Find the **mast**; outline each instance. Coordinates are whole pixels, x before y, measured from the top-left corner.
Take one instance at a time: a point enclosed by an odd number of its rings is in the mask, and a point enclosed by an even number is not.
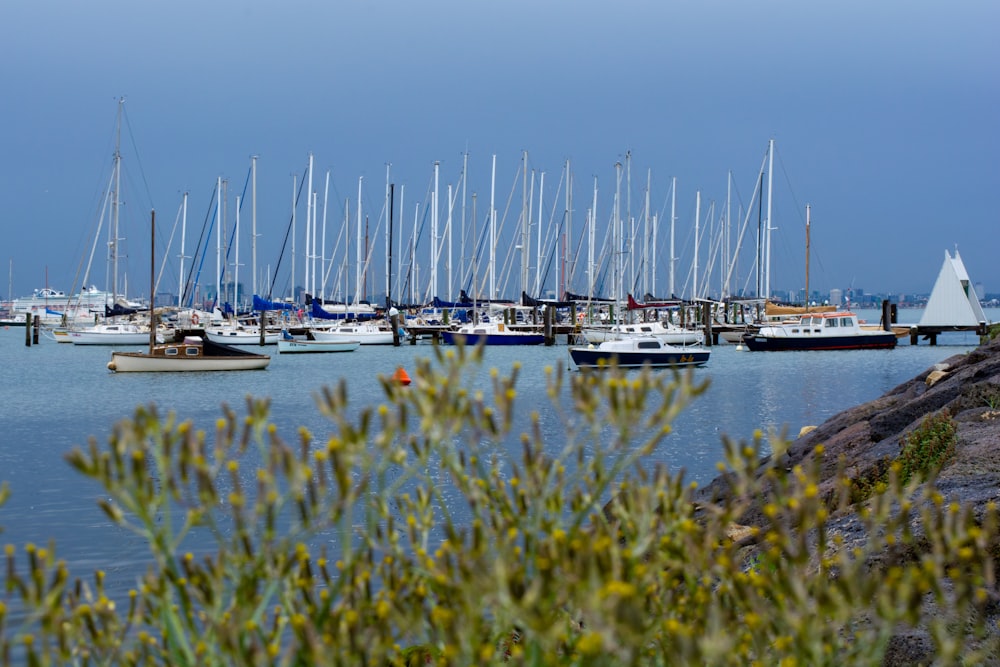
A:
[[[430,296],[434,297],[439,295],[438,288],[438,264],[439,242],[438,214],[439,204],[439,161],[435,161],[433,166],[434,176],[434,186],[432,194],[431,217],[431,255]]]
[[[699,243],[699,228],[701,200],[700,190],[696,192],[696,207],[695,220],[694,243],[693,278],[693,283],[692,298],[698,299],[698,265]]]
[[[233,302],[234,316],[239,316],[239,302],[238,298],[239,282],[239,262],[240,218],[240,196],[237,194],[236,201],[235,228],[234,231],[235,238],[234,251],[235,255],[234,272],[232,283],[233,287]]]
[[[221,293],[221,284],[223,268],[222,261],[222,183],[221,177],[217,177],[216,217],[216,264],[215,301],[217,305],[220,303]]]
[[[588,289],[588,298],[593,298],[595,285],[595,248],[597,205],[598,187],[598,180],[596,175],[594,179],[592,208],[590,215],[588,234],[588,280],[589,284]]]
[[[544,182],[545,171],[541,171],[539,177],[538,213],[537,234],[536,263],[536,271],[535,288],[536,296],[541,296],[543,289],[541,282],[542,248],[542,224],[543,204]],[[558,285],[558,278],[555,284]]]
[[[149,301],[150,307],[150,323],[149,346],[149,354],[153,353],[156,337],[156,330],[155,297],[155,208],[151,212],[151,248],[150,271],[150,297]]]
[[[355,306],[360,303],[362,284],[362,265],[363,249],[362,228],[362,203],[361,201],[363,176],[360,176],[358,182],[356,240],[356,252],[355,290],[353,302]]]
[[[670,298],[674,298],[675,293],[675,265],[676,261],[675,244],[676,201],[676,177],[672,177],[672,181],[671,190],[672,194],[671,201],[671,214],[669,239],[670,253],[669,276],[669,284]]]
[[[496,245],[496,219],[495,196],[496,154],[493,154],[492,163],[490,211],[490,232],[489,236],[490,240],[490,251],[488,273],[489,271],[489,299],[496,298],[494,269]]]
[[[528,155],[528,151],[522,150],[522,208],[521,249],[521,289],[526,292],[528,287],[530,225],[530,214],[528,202],[529,200],[527,167]]]
[[[182,229],[180,249],[180,264],[177,308],[182,308],[185,284],[184,262],[185,258],[186,222],[187,213],[188,191],[183,194],[182,207]]]
[[[805,264],[805,304],[806,312],[809,312],[809,295],[810,253],[810,205],[806,204],[806,220],[805,235],[806,241]]]
[[[118,249],[120,238],[119,234],[121,173],[121,154],[120,150],[121,128],[121,123],[124,101],[124,97],[119,99],[118,116],[116,130],[116,141],[114,157],[115,185],[115,195],[113,201],[113,225],[112,248],[112,280],[111,299],[113,307],[117,299],[118,289],[118,260],[119,256]]]
[[[251,193],[252,200],[251,215],[252,218],[251,223],[252,228],[251,232],[252,246],[252,292],[254,295],[258,294],[257,287],[257,214],[256,181],[256,168],[257,156],[251,156],[251,171],[252,176]]]
[[[772,205],[773,183],[773,155],[774,141],[773,138],[769,140],[768,179],[768,196],[766,225],[766,238],[765,249],[766,253],[765,270],[765,298],[769,298],[770,294],[770,270],[771,248],[771,233],[774,228],[772,225]]]

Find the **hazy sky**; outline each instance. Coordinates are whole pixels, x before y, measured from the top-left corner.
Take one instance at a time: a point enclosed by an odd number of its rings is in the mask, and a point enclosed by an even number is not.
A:
[[[735,212],[749,204],[769,139],[775,140],[771,287],[796,290],[804,285],[805,205],[811,205],[811,287],[906,293],[930,291],[947,251],[959,250],[972,279],[1000,292],[1000,213],[991,198],[1000,192],[1000,3],[990,0],[942,2],[663,1],[519,0],[491,3],[469,1],[264,1],[6,0],[0,6],[0,209],[5,260],[12,263],[14,297],[47,284],[68,291],[79,287],[81,264],[90,252],[111,169],[117,99],[125,97],[123,213],[130,293],[147,291],[149,209],[157,210],[158,243],[165,246],[183,197],[189,191],[187,253],[191,252],[208,214],[217,177],[229,180],[229,225],[253,155],[258,157],[258,265],[276,266],[291,214],[293,174],[303,178],[309,152],[315,156],[314,189],[322,206],[325,174],[330,171],[327,245],[341,229],[345,200],[355,214],[359,177],[363,177],[362,210],[373,229],[382,208],[387,164],[403,208],[400,234],[411,235],[418,206],[430,204],[434,161],[440,162],[441,229],[447,184],[457,184],[468,153],[468,196],[476,192],[479,230],[489,205],[491,156],[497,160],[496,205],[501,214],[514,191],[499,254],[513,245],[512,228],[521,209],[520,170],[523,150],[536,177],[545,172],[543,233],[562,216],[564,189],[556,195],[567,159],[573,176],[573,247],[578,247],[597,178],[599,244],[615,207],[616,167],[630,152],[631,188],[621,185],[621,211],[643,216],[647,174],[651,174],[651,207],[660,217],[657,294],[667,293],[670,178],[677,177],[676,291],[690,290],[696,193],[701,192],[701,227],[718,227],[731,173],[734,238],[740,223]],[[104,286],[103,248],[98,250],[90,282]],[[249,236],[241,240],[242,281],[249,282]],[[745,284],[750,262],[741,261],[733,289]],[[698,259],[702,271],[711,261],[706,235]],[[577,271],[572,290],[585,291],[586,275]],[[297,211],[297,231],[304,232],[305,203]],[[429,262],[421,258],[420,281],[429,277]],[[743,244],[752,249],[757,217]],[[244,207],[240,223],[249,234],[249,211]],[[422,253],[429,247],[429,228],[422,229]],[[178,256],[179,230],[168,253]]]

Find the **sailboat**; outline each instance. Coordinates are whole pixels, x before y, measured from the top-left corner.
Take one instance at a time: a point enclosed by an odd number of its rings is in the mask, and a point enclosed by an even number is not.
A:
[[[149,334],[149,352],[131,352],[113,351],[107,367],[114,372],[161,372],[257,370],[265,369],[270,361],[270,356],[251,352],[243,349],[213,342],[198,336],[186,336],[179,340],[157,344],[155,340],[155,330],[151,328]],[[153,297],[155,290],[155,252],[151,252],[151,277],[150,312],[155,320]],[[151,215],[151,248],[155,249],[155,210]]]
[[[121,144],[120,140],[124,99],[120,97],[118,107],[114,164],[110,186],[115,194],[110,202],[111,206],[111,246],[112,286],[110,293],[105,295],[90,287],[92,293],[101,295],[100,315],[104,320],[98,322],[96,313],[93,325],[87,326],[73,326],[64,331],[57,332],[57,336],[76,345],[143,345],[150,339],[149,325],[134,321],[122,321],[120,316],[111,315],[118,307],[117,289],[118,261],[120,196],[121,182]],[[123,309],[131,314],[136,312],[134,308]]]

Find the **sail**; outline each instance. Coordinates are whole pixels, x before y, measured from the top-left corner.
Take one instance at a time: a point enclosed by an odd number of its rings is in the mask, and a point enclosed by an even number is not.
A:
[[[253,297],[253,311],[260,311],[291,310],[296,310],[297,306],[291,303],[266,300],[255,294]]]
[[[918,326],[953,326],[968,327],[975,326],[988,321],[979,301],[972,283],[957,250],[952,258],[946,249],[945,259]]]

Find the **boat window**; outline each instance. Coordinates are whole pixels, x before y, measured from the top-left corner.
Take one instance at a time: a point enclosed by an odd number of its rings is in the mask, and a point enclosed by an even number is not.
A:
[[[847,317],[843,317],[842,319],[841,317],[841,326],[848,327],[854,326],[851,318]]]
[[[188,356],[198,356],[199,352],[198,348],[196,347],[187,347],[185,350],[185,354]]]
[[[173,347],[170,347],[165,350],[165,355],[168,356],[177,356],[178,352],[177,348]]]
[[[637,342],[637,348],[642,349],[659,349],[660,347],[659,341],[653,340],[644,340]]]
[[[652,330],[652,328],[648,326],[644,326],[640,328],[642,332],[646,333],[650,333]]]
[[[831,318],[826,320],[825,326],[829,328],[838,326],[838,320],[835,318]]]

